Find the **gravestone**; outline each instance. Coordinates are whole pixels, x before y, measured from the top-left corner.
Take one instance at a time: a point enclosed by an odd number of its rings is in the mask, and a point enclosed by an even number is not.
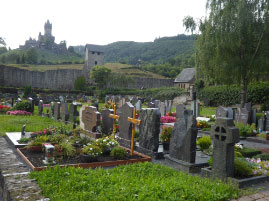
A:
[[[60,107],[61,103],[60,102],[56,102],[55,104],[54,102],[54,120],[56,121],[60,119]]]
[[[173,101],[171,100],[166,100],[166,113],[171,112],[172,109],[172,105]]]
[[[157,108],[148,108],[146,109],[142,109],[140,113],[140,117],[141,121],[139,128],[139,146],[143,148],[152,152],[156,152],[158,151],[159,143],[160,123],[160,116],[161,118],[160,110]]]
[[[234,112],[232,108],[227,108],[228,116],[227,117],[231,119],[234,119]]]
[[[126,102],[124,97],[120,99],[119,104],[119,108],[121,108],[125,103]]]
[[[160,102],[159,108],[160,110],[161,116],[165,116],[166,114],[166,107],[164,102]]]
[[[238,108],[235,115],[235,121],[239,123],[243,123],[245,126],[249,121],[249,114],[250,114],[247,110],[246,108]]]
[[[41,117],[43,113],[43,100],[40,100],[38,106],[38,113]]]
[[[223,107],[224,106],[219,106],[216,110],[216,118],[225,117],[229,116],[228,115],[228,111],[227,108]]]
[[[156,108],[160,108],[160,105],[161,101],[159,100],[153,100],[155,101],[151,101],[154,103],[155,107]]]
[[[257,109],[253,109],[251,112],[251,122],[249,123],[252,123],[250,124],[255,123],[256,126],[257,121],[256,117]]]
[[[192,115],[192,111],[185,110],[184,113],[184,117],[179,118],[177,122],[175,123],[173,128],[170,142],[169,155],[172,159],[173,158],[190,163],[195,163],[196,151],[196,145],[197,131],[198,133],[196,120],[194,115]]]
[[[248,112],[251,112],[251,102],[247,102],[249,103],[245,103],[244,108],[246,108]]]
[[[69,121],[71,122],[75,122],[76,121],[76,117],[79,116],[77,109],[77,104],[73,103],[72,102],[69,106]]]
[[[184,113],[185,109],[186,109],[184,104],[178,104],[176,107],[176,118],[183,118],[184,117]]]
[[[63,96],[59,96],[59,99],[62,104],[64,101],[64,97]]]
[[[264,131],[264,127],[265,129],[264,125],[265,121],[264,122],[264,117],[261,117],[258,121],[258,128],[259,132]]]
[[[126,102],[122,107],[118,109],[118,115],[120,116],[119,123],[119,140],[120,144],[126,147],[130,147],[132,132],[132,127],[131,122],[128,121],[128,117],[133,117],[133,111],[134,107],[130,102]]]
[[[265,131],[269,131],[269,111],[267,111],[266,114],[265,127]]]
[[[233,120],[228,118],[217,118],[216,121],[215,126],[214,124],[211,128],[211,137],[213,141],[213,158],[212,173],[214,177],[222,178],[233,177],[234,175],[234,147],[235,143],[240,142],[239,129],[235,127]]]
[[[107,135],[112,133],[113,129],[113,119],[108,116],[111,114],[113,114],[113,110],[111,109],[104,109],[101,111],[102,123],[102,133],[107,134]]]
[[[83,106],[80,110],[80,127],[84,130],[90,135],[95,138],[101,137],[101,134],[99,133],[97,133],[97,129],[99,125],[100,127],[100,114],[97,110],[96,107],[90,106]]]
[[[135,106],[137,111],[140,111],[142,108],[142,104],[141,100],[138,100]]]
[[[51,102],[50,105],[50,116],[51,118],[54,117],[54,102]]]
[[[200,115],[200,103],[197,101],[192,101],[191,105],[191,109],[195,115],[195,113],[194,108],[195,110],[195,104],[196,106],[196,117],[199,117]]]
[[[68,103],[62,103],[61,106],[61,120],[65,122],[68,121],[69,116],[68,109]]]
[[[31,112],[34,113],[34,102],[33,98],[29,97],[28,100],[31,105]]]

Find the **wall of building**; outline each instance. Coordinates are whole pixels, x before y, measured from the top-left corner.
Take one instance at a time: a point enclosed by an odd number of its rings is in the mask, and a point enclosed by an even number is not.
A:
[[[0,66],[0,82],[1,86],[6,86],[23,87],[27,85],[31,85],[34,88],[54,89],[69,90],[74,89],[74,83],[78,76],[83,76],[83,70],[69,69],[50,70],[43,72],[26,70],[13,67],[8,67],[1,65]]]

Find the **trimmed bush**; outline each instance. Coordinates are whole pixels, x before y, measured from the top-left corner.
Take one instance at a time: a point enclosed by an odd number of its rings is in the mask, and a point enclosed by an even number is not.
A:
[[[245,158],[236,157],[234,163],[235,167],[234,165],[234,173],[236,177],[243,177],[243,178],[252,176],[253,174],[252,170],[251,165]]]
[[[198,139],[198,144],[200,147],[201,151],[208,149],[212,143],[211,144],[211,140],[210,136],[203,135],[202,137]]]
[[[269,154],[259,154],[253,157],[256,159],[260,158],[261,160],[265,160],[269,161]]]
[[[216,106],[223,105],[227,106],[236,104],[240,103],[240,87],[236,85],[233,85],[229,86],[214,86],[206,87],[199,91],[197,95],[200,100],[204,102],[209,102],[211,107],[212,106]],[[249,84],[247,91],[247,100],[248,102],[257,103],[269,103],[269,82],[262,82],[260,83],[253,83]]]
[[[31,104],[27,101],[23,101],[18,103],[12,108],[13,111],[17,110],[31,112]]]
[[[238,153],[239,152],[241,153],[243,157],[247,157],[249,158],[255,156],[262,153],[261,152],[261,151],[251,148],[247,147],[243,147],[243,149],[238,149]]]
[[[113,158],[121,160],[121,159],[125,159],[125,158],[127,154],[126,150],[124,148],[118,147],[114,147],[111,152],[110,154]]]

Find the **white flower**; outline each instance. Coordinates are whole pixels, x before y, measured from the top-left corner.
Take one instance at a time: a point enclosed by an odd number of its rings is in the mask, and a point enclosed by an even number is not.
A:
[[[92,150],[92,148],[89,149]]]

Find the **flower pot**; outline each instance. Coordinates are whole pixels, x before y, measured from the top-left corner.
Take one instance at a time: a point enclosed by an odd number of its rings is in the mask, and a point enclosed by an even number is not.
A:
[[[170,143],[168,142],[163,142],[163,150],[168,151],[169,151],[169,147]]]
[[[43,147],[41,146],[31,146],[31,150],[34,152],[42,152]]]

